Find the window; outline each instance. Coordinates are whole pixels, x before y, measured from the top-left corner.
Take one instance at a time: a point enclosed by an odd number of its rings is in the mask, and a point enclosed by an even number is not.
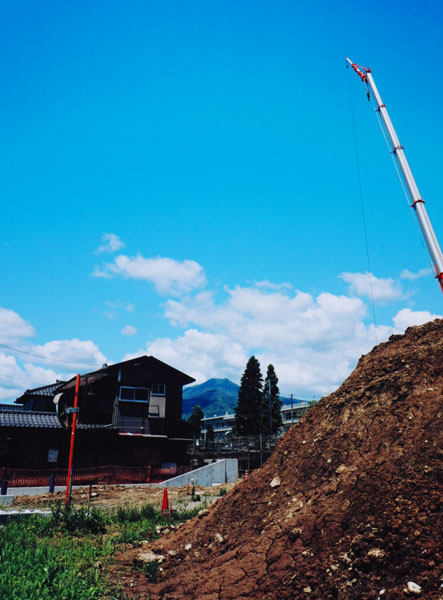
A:
[[[120,401],[134,402],[138,402],[149,403],[149,388],[133,387],[120,386]]]
[[[153,385],[152,383],[151,391],[152,395],[159,395],[164,396],[166,391],[166,387],[165,384],[154,383]]]

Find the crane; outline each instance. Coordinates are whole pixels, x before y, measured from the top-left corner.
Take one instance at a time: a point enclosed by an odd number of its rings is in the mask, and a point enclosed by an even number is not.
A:
[[[426,210],[424,201],[421,196],[406,157],[403,146],[400,143],[393,125],[385,105],[382,100],[374,81],[372,74],[371,69],[354,63],[348,58],[345,59],[366,85],[368,89],[368,97],[371,92],[377,105],[376,110],[379,114],[391,146],[391,151],[395,158],[405,183],[410,201],[410,206],[414,210],[434,267],[437,279],[443,292],[443,255],[438,242]]]

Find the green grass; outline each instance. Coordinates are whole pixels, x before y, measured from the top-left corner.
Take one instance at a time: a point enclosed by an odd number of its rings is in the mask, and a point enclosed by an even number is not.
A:
[[[150,506],[104,511],[93,510],[89,514],[85,509],[65,508],[55,504],[50,518],[35,516],[22,520],[11,519],[0,528],[0,599],[5,600],[91,600],[109,598],[124,598],[107,577],[106,566],[112,562],[114,554],[124,550],[130,544],[135,545],[144,540],[155,539],[158,535],[158,528],[168,525],[168,520]],[[196,510],[173,517],[172,522],[178,523],[195,515]],[[156,565],[146,567],[148,579],[155,580]]]

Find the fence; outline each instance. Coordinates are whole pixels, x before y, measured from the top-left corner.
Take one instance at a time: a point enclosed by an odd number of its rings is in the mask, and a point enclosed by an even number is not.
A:
[[[152,483],[158,483],[170,478],[187,472],[192,468],[187,466],[147,467],[124,467],[112,465],[108,466],[85,469],[74,469],[72,477],[72,485],[80,485]],[[54,484],[58,486],[65,486],[67,477],[67,469],[37,470],[28,470],[0,467],[0,481],[8,481],[8,487],[40,487],[49,486],[51,474],[55,476]]]

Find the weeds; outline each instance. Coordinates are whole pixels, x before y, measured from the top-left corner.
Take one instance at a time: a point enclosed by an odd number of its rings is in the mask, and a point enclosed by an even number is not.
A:
[[[98,560],[111,552],[111,545],[105,542],[101,536],[92,540],[88,538],[80,540],[62,534],[55,528],[52,532],[48,526],[48,520],[41,517],[31,517],[26,522],[10,521],[2,528],[2,543],[0,551],[0,597],[12,600],[67,600],[73,598],[80,600],[94,600],[101,597],[106,588],[99,571],[95,566]]]
[[[143,520],[155,520],[158,514],[155,510],[151,505],[145,505],[140,508],[132,507],[120,507],[112,514],[111,518],[116,522],[120,523],[137,522]]]
[[[95,509],[89,512],[84,508],[74,508],[70,505],[66,506],[58,503],[52,506],[52,516],[49,523],[49,527],[68,532],[77,534],[84,533],[84,534],[91,533],[93,534],[104,533],[106,529],[105,524],[105,519],[104,514]]]
[[[158,570],[159,562],[156,560],[141,564],[137,563],[133,564],[138,571],[143,572],[148,582],[155,583],[157,579]]]
[[[0,598],[11,600],[96,600],[103,598],[125,598],[124,594],[109,581],[106,574],[106,565],[112,562],[114,553],[123,550],[126,544],[136,544],[144,540],[156,538],[163,529],[170,525],[169,518],[163,516],[151,506],[120,508],[113,511],[101,511],[94,509],[89,512],[83,508],[65,507],[60,504],[52,505],[52,517],[32,516],[23,521],[12,518],[1,528],[0,561]],[[151,563],[142,569],[149,581],[156,581],[158,564]],[[171,518],[172,525],[192,517],[197,513],[196,509],[179,513]]]

